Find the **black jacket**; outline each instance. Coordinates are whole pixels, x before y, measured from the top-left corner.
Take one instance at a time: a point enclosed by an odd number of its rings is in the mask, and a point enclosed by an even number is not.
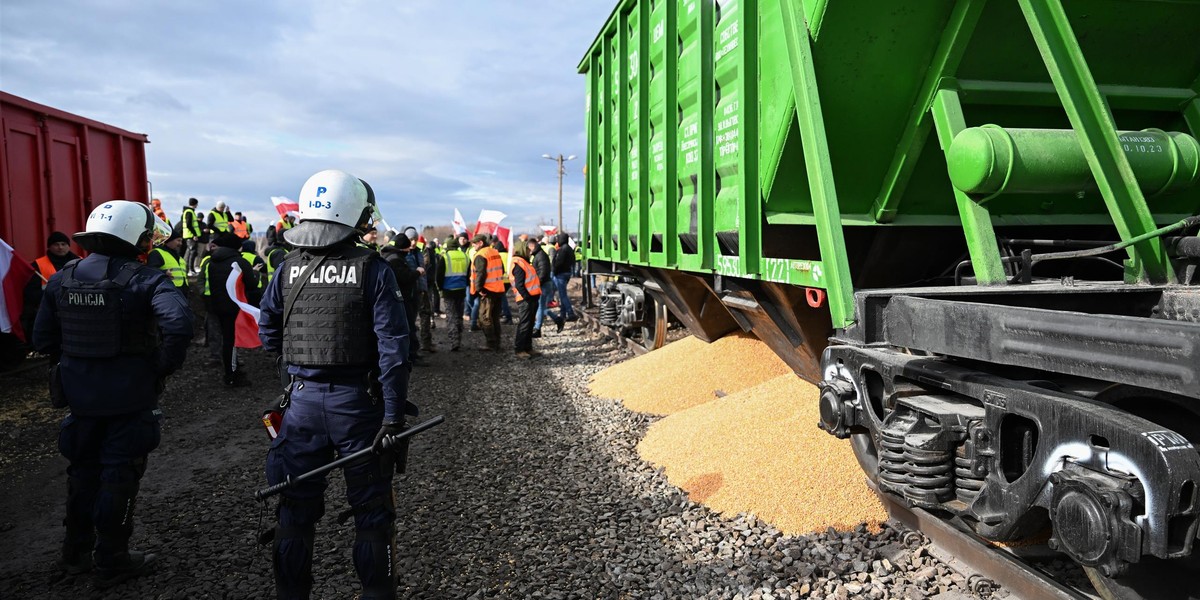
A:
[[[207,269],[209,296],[209,309],[218,314],[236,314],[240,309],[229,296],[225,285],[231,272],[233,263],[239,264],[243,274],[243,283],[247,299],[251,304],[257,306],[261,297],[261,289],[258,272],[254,271],[251,264],[241,257],[240,251],[231,248],[219,247],[213,250]]]
[[[571,273],[575,263],[575,259],[573,250],[564,236],[559,236],[557,252],[554,253],[552,271],[554,275],[567,274]]]
[[[432,247],[427,245],[423,251],[424,257],[425,276],[429,290],[440,286],[440,280],[438,274],[439,269],[444,273],[444,262],[442,258]]]
[[[419,288],[418,283],[420,276],[418,272],[410,267],[406,259],[407,252],[389,243],[381,247],[379,253],[391,268],[396,278],[399,290],[405,302],[412,302],[416,299]]]
[[[544,286],[550,285],[552,277],[552,272],[550,260],[546,253],[538,246],[530,257],[529,261],[539,276],[540,284]]]

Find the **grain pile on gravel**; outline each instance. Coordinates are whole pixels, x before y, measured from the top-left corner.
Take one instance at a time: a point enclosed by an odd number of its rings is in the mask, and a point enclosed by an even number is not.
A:
[[[789,373],[741,392],[669,416],[652,425],[637,449],[644,459],[664,469],[669,480],[688,492],[691,498],[723,514],[752,513],[788,534],[801,534],[833,528],[847,531],[864,522],[874,529],[888,516],[866,484],[849,444],[818,429],[817,389]]]
[[[660,349],[618,364],[599,373],[592,380],[588,389],[593,395],[621,400],[629,410],[656,415],[668,415],[759,384],[791,371],[766,345],[752,335],[737,333],[708,344],[691,336],[669,344]]]

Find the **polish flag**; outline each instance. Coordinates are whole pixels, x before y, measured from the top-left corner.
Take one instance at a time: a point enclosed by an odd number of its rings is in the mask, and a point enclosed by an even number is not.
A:
[[[277,211],[281,218],[291,212],[295,213],[299,211],[299,206],[298,202],[293,201],[285,197],[279,196],[273,196],[271,199]]]
[[[4,240],[0,239],[0,286],[2,290],[0,297],[0,332],[11,333],[23,341],[29,341],[20,324],[20,317],[24,304],[24,289],[29,280],[36,275],[29,262],[20,257]]]
[[[452,222],[452,226],[456,234],[463,234],[467,232],[467,228],[465,220],[457,208],[454,210],[454,218]]]
[[[475,228],[473,235],[482,234],[493,234],[500,223],[507,215],[499,211],[485,209],[481,211],[480,215]]]
[[[555,226],[542,225],[538,226],[543,230],[544,234],[548,236],[552,236],[557,235],[559,229]]]
[[[235,348],[256,348],[262,345],[258,333],[258,322],[260,315],[260,310],[249,303],[245,292],[243,274],[240,265],[235,261],[225,284],[228,295],[240,308],[235,325]]]
[[[495,237],[504,241],[505,247],[508,254],[508,262],[505,266],[507,272],[511,272],[511,262],[513,250],[511,246],[513,238],[511,229],[505,227],[497,226],[494,231]]]

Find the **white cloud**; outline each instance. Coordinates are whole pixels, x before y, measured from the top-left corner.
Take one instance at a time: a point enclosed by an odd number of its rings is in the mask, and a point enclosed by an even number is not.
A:
[[[371,182],[393,222],[447,222],[456,205],[469,218],[486,206],[503,207],[512,221],[536,225],[539,217],[557,218],[557,183],[541,153],[584,154],[584,81],[574,69],[616,0],[491,2],[481,0],[325,1],[264,0],[251,3],[197,0],[157,3],[111,0],[0,1],[0,71],[5,91],[150,136],[147,158],[152,183],[173,219],[189,196],[199,197],[205,207],[218,199],[264,220],[273,220],[270,195],[295,195],[308,175],[325,168],[343,168]],[[573,222],[582,192],[577,170],[568,175],[564,195],[566,222]]]

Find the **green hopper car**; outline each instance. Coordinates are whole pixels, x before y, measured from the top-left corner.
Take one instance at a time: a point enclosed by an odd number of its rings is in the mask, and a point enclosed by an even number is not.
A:
[[[753,331],[803,378],[821,386],[821,428],[851,443],[867,475],[882,492],[967,525],[985,539],[1011,542],[1051,529],[1050,545],[1083,565],[1107,598],[1187,597],[1200,578],[1178,576],[1193,565],[1200,510],[1200,279],[1200,2],[1189,0],[623,0],[578,65],[587,85],[587,173],[582,235],[589,272],[616,275],[600,289],[601,320],[642,333],[647,347],[661,346],[668,312],[707,341],[737,329]]]

